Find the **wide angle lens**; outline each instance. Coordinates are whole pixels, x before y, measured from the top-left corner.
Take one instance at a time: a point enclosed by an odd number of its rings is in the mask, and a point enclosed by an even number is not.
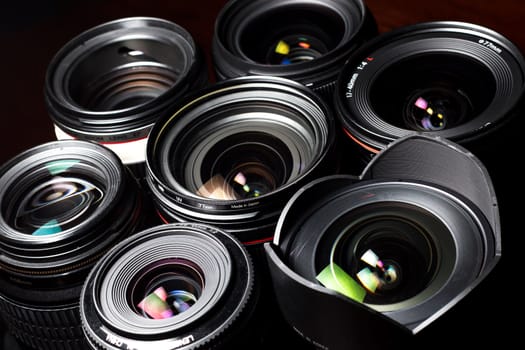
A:
[[[190,34],[183,28],[175,23],[160,18],[144,17],[130,17],[110,21],[89,29],[72,39],[59,50],[48,65],[45,82],[45,94],[46,104],[55,126],[57,139],[85,139],[102,143],[114,150],[125,164],[134,165],[134,170],[140,175],[143,169],[147,136],[152,126],[161,113],[176,100],[193,89],[207,85],[208,77],[204,56]]]
[[[152,227],[136,234],[117,245],[102,258],[93,269],[87,279],[80,298],[80,308],[84,332],[93,349],[110,349],[127,347],[137,349],[200,349],[231,348],[250,340],[245,337],[251,314],[257,303],[257,287],[251,258],[244,246],[231,235],[208,225],[189,223],[174,223]]]
[[[370,12],[362,1],[347,0],[327,1],[294,1],[286,0],[258,1],[232,0],[225,5],[216,19],[212,50],[215,71],[219,80],[246,75],[268,75],[284,77],[298,81],[320,93],[331,103],[333,90],[340,68],[350,53],[365,41],[377,34],[376,22]]]
[[[488,28],[469,23],[436,21],[416,24],[396,29],[371,40],[354,53],[343,68],[338,80],[335,101],[336,112],[346,134],[365,153],[375,154],[395,139],[418,132],[427,133],[449,139],[475,151],[499,130],[521,110],[521,100],[525,86],[525,60],[517,47],[502,35]]]
[[[397,140],[375,156],[360,177],[349,175],[332,175],[313,180],[301,188],[286,205],[279,218],[273,243],[264,244],[277,300],[285,318],[291,326],[307,339],[323,348],[346,349],[352,346],[379,349],[394,345],[407,346],[418,341],[414,336],[463,298],[493,269],[501,254],[501,246],[498,210],[493,188],[486,170],[473,154],[451,141],[419,134]],[[426,154],[432,154],[435,158],[429,160]],[[373,338],[380,333],[381,339]]]
[[[181,221],[195,221],[211,224],[233,233],[244,243],[254,243],[271,239],[276,219],[285,202],[301,184],[315,177],[335,171],[337,166],[334,149],[334,121],[325,104],[309,89],[296,82],[278,77],[254,76],[237,78],[220,82],[189,97],[161,119],[152,130],[148,141],[147,154],[147,182],[161,216],[166,222]]]
[[[137,182],[130,171],[112,151],[96,143],[78,140],[63,140],[42,144],[23,152],[4,164],[0,169],[0,304],[2,316],[10,331],[20,342],[37,349],[79,349],[85,346],[78,315],[78,299],[83,282],[93,264],[111,246],[138,228],[143,223],[143,198]]]

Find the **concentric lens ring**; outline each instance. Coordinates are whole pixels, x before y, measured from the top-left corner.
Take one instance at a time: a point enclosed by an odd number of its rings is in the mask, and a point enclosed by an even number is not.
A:
[[[461,144],[472,143],[502,126],[515,115],[525,88],[525,60],[517,47],[502,35],[484,27],[468,23],[437,21],[408,26],[383,34],[367,43],[352,55],[342,70],[337,83],[335,105],[337,115],[348,135],[365,149],[375,154],[393,140],[419,132],[429,133],[450,139]],[[443,91],[438,96],[453,109],[451,114],[457,114],[454,118],[447,120],[446,107],[442,110],[439,104],[433,108],[432,101],[425,101],[422,94],[426,91]],[[436,124],[432,126],[426,120],[420,124],[408,122],[410,118],[405,115],[412,107],[423,110]],[[410,101],[416,106],[407,106]]]
[[[197,221],[214,225],[236,233],[243,242],[268,238],[280,207],[301,183],[324,172],[334,171],[337,166],[333,152],[335,145],[335,123],[325,104],[310,90],[296,82],[278,77],[250,76],[223,81],[188,97],[174,108],[173,114],[168,114],[157,123],[149,136],[146,161],[148,172],[146,180],[161,214],[166,221]]]
[[[232,236],[211,226],[192,223],[176,223],[157,226],[145,230],[123,241],[110,250],[97,264],[88,277],[81,294],[80,311],[85,335],[92,346],[97,349],[110,349],[116,343],[138,349],[161,348],[177,348],[184,344],[189,349],[208,347],[214,344],[228,344],[247,324],[247,319],[256,304],[255,281],[251,257],[243,246]],[[133,303],[143,297],[141,293],[148,289],[135,288],[143,278],[164,281],[156,278],[156,272],[166,273],[179,271],[181,261],[200,273],[199,282],[203,288],[196,294],[196,302],[180,313],[160,318],[150,318],[139,312]],[[151,268],[161,263],[162,269]]]
[[[108,270],[103,279],[94,283],[100,283],[99,296],[100,310],[107,323],[138,335],[150,335],[159,332],[165,332],[186,326],[191,323],[192,319],[203,317],[218,301],[224,293],[229,282],[232,267],[232,263],[224,246],[219,245],[219,242],[210,242],[210,237],[202,237],[190,231],[177,233],[175,240],[172,236],[162,236],[158,233],[147,237],[147,241],[135,240],[134,244],[123,254],[113,261],[107,261],[106,264],[111,264],[112,268]],[[128,292],[131,278],[138,275],[142,268],[155,262],[169,259],[174,257],[187,260],[198,266],[203,273],[205,284],[201,294],[193,306],[178,317],[168,318],[161,321],[157,320],[150,322],[136,312],[129,304],[129,297]]]

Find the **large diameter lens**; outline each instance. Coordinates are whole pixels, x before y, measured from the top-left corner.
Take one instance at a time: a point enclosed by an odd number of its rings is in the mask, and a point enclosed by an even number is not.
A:
[[[235,234],[245,243],[254,243],[271,238],[277,217],[285,202],[301,184],[315,177],[335,171],[334,151],[334,122],[325,105],[312,91],[296,82],[276,77],[255,76],[238,78],[220,82],[201,92],[192,95],[156,124],[148,140],[147,155],[147,182],[161,215],[165,221],[195,221],[212,224]]]
[[[487,140],[488,134],[492,134],[513,117],[518,110],[525,85],[525,62],[518,48],[503,36],[487,28],[469,23],[453,22],[429,22],[404,27],[385,33],[366,44],[348,60],[338,80],[335,102],[337,114],[343,125],[345,133],[360,146],[363,151],[376,153],[393,140],[415,133],[424,133],[444,137],[469,147],[476,141]]]
[[[484,169],[456,144],[408,137],[398,141],[375,157],[361,176],[336,175],[314,180],[303,187],[290,199],[278,220],[274,241],[264,245],[277,299],[285,319],[307,339],[326,348],[343,349],[355,346],[378,349],[394,345],[406,346],[421,339],[414,336],[463,298],[493,269],[501,254],[497,206],[492,187]],[[449,166],[438,165],[415,155],[421,152],[418,148],[448,157]],[[471,180],[476,182],[476,193],[469,193]],[[426,171],[433,171],[433,176],[421,176]],[[457,184],[463,193],[453,190]],[[381,339],[374,338],[381,333]]]
[[[45,84],[45,96],[48,109],[55,126],[57,139],[85,139],[102,143],[113,149],[126,164],[144,163],[147,136],[153,124],[166,107],[175,100],[193,89],[207,85],[207,70],[201,50],[187,31],[175,23],[160,18],[140,17],[130,17],[107,22],[87,30],[71,40],[60,49],[48,66]]]
[[[348,0],[326,1],[292,1],[288,0],[256,1],[235,0],[227,3],[219,14],[216,20],[212,51],[216,75],[221,79],[254,74],[279,76],[299,81],[325,96],[331,103],[333,88],[340,68],[350,53],[365,41],[377,33],[376,22],[362,1]]]
[[[138,349],[160,348],[165,349],[205,349],[233,346],[241,336],[256,301],[254,273],[250,256],[242,244],[231,235],[210,226],[191,223],[178,223],[156,226],[136,234],[115,246],[97,264],[88,277],[81,296],[81,315],[86,336],[93,349],[113,349],[117,346]]]
[[[0,306],[2,314],[11,331],[22,343],[38,349],[52,349],[58,347],[76,350],[84,345],[78,314],[78,299],[83,281],[96,260],[115,243],[135,230],[141,223],[142,198],[136,180],[114,152],[98,144],[79,140],[70,141],[62,140],[39,145],[20,154],[0,167]],[[22,323],[29,326],[20,327]]]

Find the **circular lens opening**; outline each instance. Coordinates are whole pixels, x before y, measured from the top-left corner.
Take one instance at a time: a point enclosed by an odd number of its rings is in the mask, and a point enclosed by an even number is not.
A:
[[[137,275],[138,277],[135,284],[131,284],[130,299],[131,308],[139,315],[143,316],[150,319],[163,319],[175,316],[191,308],[199,298],[205,285],[204,276],[202,272],[197,265],[188,260],[182,259],[167,259],[156,262]]]
[[[345,32],[345,24],[338,13],[325,6],[298,6],[288,5],[265,11],[249,22],[241,32],[240,43],[241,51],[250,59],[258,63],[274,65],[286,65],[313,60],[336,48],[341,41]]]
[[[386,67],[371,84],[370,91],[370,98],[371,106],[381,119],[400,128],[419,131],[436,131],[451,128],[470,121],[486,109],[493,99],[496,89],[496,83],[490,70],[477,61],[468,57],[454,54],[436,53],[426,53],[403,59]]]
[[[68,84],[68,92],[74,102],[84,108],[94,111],[111,111],[135,107],[155,99],[173,86],[181,75],[187,74],[190,59],[185,52],[175,45],[169,45],[161,41],[136,39],[127,41],[120,41],[105,46],[93,52],[84,54],[78,64],[72,67]]]
[[[331,262],[337,265],[364,288],[366,295],[363,300],[364,303],[381,305],[397,303],[415,296],[423,290],[433,280],[437,267],[437,253],[429,235],[419,224],[397,217],[380,216],[365,221],[343,232],[340,237],[334,244],[331,254]]]
[[[195,171],[192,178],[187,178],[186,187],[192,190],[197,189],[195,193],[206,198],[225,199],[241,199],[258,197],[271,192],[287,181],[293,161],[289,151],[284,143],[276,137],[265,133],[249,132],[243,132],[225,138],[213,146],[204,157],[200,173],[200,178],[195,178]]]

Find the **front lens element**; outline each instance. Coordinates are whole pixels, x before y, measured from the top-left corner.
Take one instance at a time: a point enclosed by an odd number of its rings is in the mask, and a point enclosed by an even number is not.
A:
[[[14,208],[7,220],[10,225],[24,233],[35,235],[46,235],[58,233],[78,225],[91,215],[99,205],[104,195],[104,186],[94,183],[90,178],[82,178],[75,174],[75,169],[71,167],[77,162],[70,160],[63,160],[59,165],[55,162],[46,164],[40,174],[36,175],[39,180],[32,185],[26,192],[16,193],[12,203]]]
[[[199,267],[190,261],[183,259],[167,259],[156,262],[147,268],[138,276],[136,284],[132,286],[130,291],[131,305],[137,306],[136,310],[138,314],[148,318],[161,319],[172,317],[189,309],[199,298],[205,285],[203,274]]]
[[[251,257],[245,247],[232,236],[211,226],[192,223],[175,223],[156,226],[138,233],[121,242],[108,252],[91,271],[83,288],[80,300],[84,334],[89,343],[101,349],[115,348],[112,339],[119,339],[124,346],[136,349],[176,349],[186,344],[188,349],[214,348],[218,344],[227,348],[237,348],[234,344],[244,342],[243,331],[248,331],[251,327],[249,318],[257,305],[258,286],[255,282]]]
[[[248,235],[256,241],[268,238],[280,209],[299,184],[323,172],[335,171],[337,164],[333,155],[335,126],[326,105],[311,90],[296,82],[283,78],[260,76],[248,76],[220,82],[198,93],[193,94],[176,106],[172,115],[166,115],[153,129],[149,137],[147,151],[148,184],[165,221],[197,221]],[[241,238],[244,243],[252,239]]]

